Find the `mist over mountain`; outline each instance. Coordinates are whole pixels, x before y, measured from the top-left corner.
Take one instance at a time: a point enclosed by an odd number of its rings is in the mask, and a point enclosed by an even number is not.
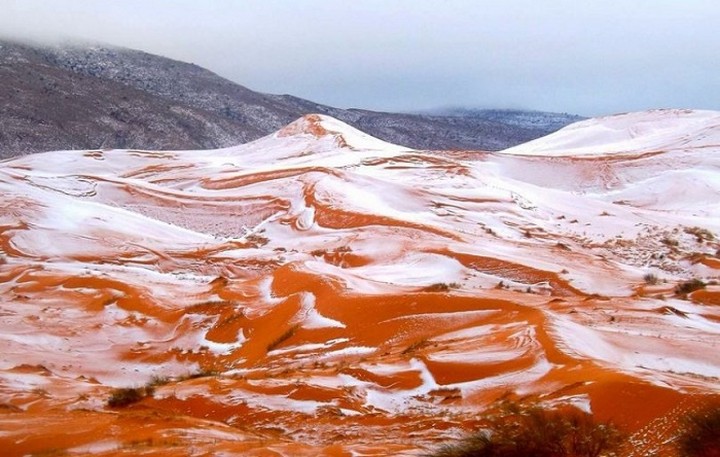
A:
[[[500,150],[543,136],[583,118],[571,115],[515,110],[452,110],[429,114],[388,113],[357,109],[342,109],[319,104],[290,95],[274,95],[257,92],[230,81],[196,65],[125,48],[81,44],[42,46],[5,40],[0,42],[0,76],[4,83],[0,89],[0,158],[48,150],[133,148],[140,149],[192,149],[225,147],[247,142],[269,134],[305,114],[316,113],[330,115],[383,140],[418,149],[439,149]]]

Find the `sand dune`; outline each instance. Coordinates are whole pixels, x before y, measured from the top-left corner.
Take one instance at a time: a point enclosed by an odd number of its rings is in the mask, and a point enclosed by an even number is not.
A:
[[[500,153],[417,151],[385,143],[326,116],[307,116],[271,135],[241,146],[211,151],[56,151],[0,163],[0,244],[5,262],[0,266],[0,447],[7,456],[61,451],[71,455],[188,455],[276,455],[280,456],[413,455],[479,424],[480,413],[501,398],[521,398],[548,404],[567,403],[614,421],[642,442],[643,452],[664,451],[676,416],[715,395],[720,385],[720,286],[719,244],[720,226],[720,113],[664,110],[582,121],[545,138]],[[155,381],[155,393],[124,409],[105,406],[113,388],[142,386]],[[674,294],[674,285],[694,277],[712,284],[683,298]],[[660,280],[652,285],[642,278],[649,274]]]

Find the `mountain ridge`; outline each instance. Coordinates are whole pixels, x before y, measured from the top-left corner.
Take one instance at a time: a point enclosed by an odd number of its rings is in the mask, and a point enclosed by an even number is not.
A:
[[[125,48],[93,45],[37,46],[0,39],[0,77],[6,82],[0,89],[0,158],[26,153],[64,149],[129,148],[146,149],[189,149],[225,147],[250,141],[271,133],[305,114],[314,113],[330,115],[380,139],[418,149],[498,150],[542,136],[554,130],[558,125],[536,125],[505,121],[495,115],[444,116],[427,114],[385,113],[359,109],[339,109],[288,95],[274,95],[257,92],[223,78],[199,66]],[[532,118],[543,118],[547,113],[525,113]],[[568,118],[561,122],[568,123],[576,118]]]

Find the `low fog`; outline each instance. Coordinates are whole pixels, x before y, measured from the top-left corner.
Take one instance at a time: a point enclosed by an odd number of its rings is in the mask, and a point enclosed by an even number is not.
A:
[[[394,1],[332,2],[311,0],[302,2],[270,1],[154,1],[0,0],[0,36],[46,43],[80,40],[130,47],[201,65],[227,78],[258,91],[290,94],[336,106],[401,111],[415,111],[446,107],[522,108],[595,115],[659,107],[720,109],[720,41],[717,37],[720,9],[718,2],[654,0],[608,2],[558,0],[540,3],[529,0],[486,2],[454,0],[440,2]]]

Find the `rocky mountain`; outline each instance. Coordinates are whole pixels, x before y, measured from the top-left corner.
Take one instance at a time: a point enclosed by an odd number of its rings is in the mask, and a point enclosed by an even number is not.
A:
[[[134,50],[107,46],[68,45],[64,46],[40,46],[1,41],[0,49],[0,158],[47,150],[133,148],[144,149],[192,149],[225,147],[247,142],[269,134],[305,114],[314,113],[329,115],[387,141],[419,149],[451,149],[498,150],[541,137],[579,118],[549,113],[490,111],[460,111],[444,114],[406,114],[335,108],[287,95],[273,95],[256,92],[232,82],[198,66]]]

